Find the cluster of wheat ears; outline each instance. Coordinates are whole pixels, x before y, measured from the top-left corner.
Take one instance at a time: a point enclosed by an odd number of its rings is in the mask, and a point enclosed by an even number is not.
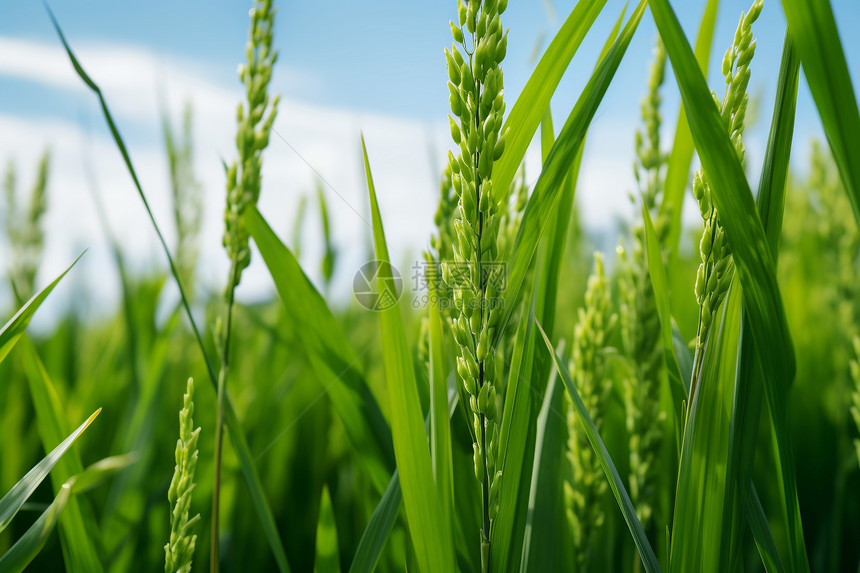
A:
[[[180,297],[167,321],[155,322],[164,277],[133,277],[115,237],[109,234],[123,289],[123,311],[106,323],[82,324],[71,315],[50,336],[32,340],[25,332],[33,314],[73,266],[38,292],[36,278],[43,242],[50,155],[44,154],[28,207],[21,207],[13,166],[7,169],[5,205],[9,277],[18,310],[0,332],[2,457],[0,515],[0,572],[63,567],[69,572],[138,571],[162,564],[167,573],[209,570],[490,572],[531,571],[856,571],[860,530],[860,289],[857,275],[860,244],[860,115],[829,0],[782,0],[787,26],[766,148],[757,185],[748,182],[743,137],[750,107],[749,86],[761,0],[742,14],[719,67],[725,88],[712,93],[706,81],[719,0],[707,0],[694,46],[689,43],[668,0],[644,0],[620,14],[593,69],[572,72],[591,76],[558,132],[554,129],[549,100],[607,0],[578,0],[512,105],[502,82],[509,30],[503,25],[508,0],[452,0],[451,46],[443,51],[448,74],[450,143],[426,265],[429,304],[415,312],[401,301],[377,312],[336,308],[316,289],[298,261],[305,200],[298,207],[291,249],[274,233],[256,206],[263,188],[262,163],[279,106],[268,85],[277,65],[273,0],[253,1],[245,63],[238,68],[246,99],[238,106],[235,159],[223,165],[226,184],[223,243],[230,264],[223,295],[201,299],[195,284],[202,195],[194,174],[190,106],[178,136],[166,114],[164,128],[177,239],[168,246],[105,98],[48,12],[74,69],[95,96],[161,244]],[[633,223],[621,235],[614,255],[591,251],[574,202],[588,129],[638,27],[649,10],[659,32],[635,136]],[[808,181],[788,177],[801,63],[831,154],[815,145]],[[398,294],[366,147],[362,137],[378,292]],[[240,305],[233,295],[250,260],[253,241],[280,295],[267,305]],[[668,62],[682,99],[671,147],[660,141]],[[323,187],[317,190],[325,250],[320,272],[328,288],[337,262]],[[534,185],[527,185],[523,157],[537,138],[543,165]],[[693,232],[682,227],[682,205],[689,194],[697,201],[704,225]],[[72,447],[91,424],[105,423],[104,438]],[[176,439],[175,414],[181,380],[187,380]],[[293,438],[275,428],[285,418],[299,425]],[[797,420],[829,445],[818,452]],[[103,404],[82,425],[70,428],[97,400]],[[53,490],[45,505],[39,485],[50,475]],[[695,233],[694,250],[684,249],[683,233]],[[32,410],[39,436],[25,431]],[[31,465],[40,445],[48,455]],[[102,458],[85,469],[82,457]],[[694,153],[702,166],[691,176]]]

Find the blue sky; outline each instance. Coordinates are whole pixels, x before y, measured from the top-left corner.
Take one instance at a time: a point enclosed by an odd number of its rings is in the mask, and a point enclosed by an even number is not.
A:
[[[281,56],[272,81],[285,100],[276,128],[283,142],[274,139],[267,154],[262,209],[278,232],[288,238],[291,214],[299,196],[313,190],[317,173],[326,180],[336,237],[350,264],[360,265],[366,226],[356,212],[366,213],[366,196],[358,160],[358,132],[365,131],[387,228],[403,260],[423,248],[431,228],[440,163],[447,147],[447,94],[443,47],[451,43],[447,22],[457,14],[455,1],[316,0],[280,2],[274,39]],[[124,2],[99,0],[51,3],[56,15],[86,68],[106,91],[159,217],[169,226],[166,177],[158,116],[160,100],[176,115],[185,99],[195,104],[198,169],[207,194],[204,259],[212,258],[212,280],[217,283],[224,263],[218,249],[223,183],[220,161],[233,155],[234,109],[242,94],[235,74],[246,45],[248,2],[215,0]],[[49,237],[46,278],[83,246],[96,270],[109,263],[86,183],[82,149],[92,149],[90,156],[113,223],[121,229],[133,258],[143,265],[161,262],[128,179],[109,140],[94,99],[72,74],[40,2],[0,1],[0,161],[15,160],[26,184],[40,150],[50,144],[56,157],[49,215],[54,237]],[[578,197],[588,225],[601,229],[632,212],[625,198],[632,187],[633,139],[657,30],[647,12],[591,128]],[[502,22],[511,29],[504,68],[508,110],[531,73],[535,45],[545,47],[574,4],[569,0],[511,0]],[[754,176],[763,155],[785,27],[780,1],[768,0],[756,26],[757,54],[752,66],[751,92],[759,102],[759,122],[747,131],[748,164]],[[609,0],[561,83],[552,104],[557,126],[571,109],[623,4],[620,0]],[[831,0],[856,90],[860,76],[860,37],[851,29],[860,23],[860,1]],[[722,90],[716,67],[749,0],[721,1],[709,84]],[[793,166],[802,172],[811,136],[822,136],[809,91],[801,84]],[[672,0],[689,38],[694,38],[704,1]],[[669,81],[664,89],[664,131],[667,146],[680,103],[676,88]],[[319,253],[319,232],[307,227],[309,267]],[[540,168],[534,151],[526,158],[532,181]],[[256,292],[268,288],[265,273],[259,270]],[[344,271],[340,281],[348,285],[352,274]],[[82,212],[70,220],[69,209]]]

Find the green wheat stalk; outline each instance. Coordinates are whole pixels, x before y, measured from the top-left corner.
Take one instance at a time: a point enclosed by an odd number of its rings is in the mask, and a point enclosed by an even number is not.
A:
[[[500,266],[489,264],[498,260],[499,204],[493,191],[491,178],[494,164],[504,152],[505,133],[501,133],[504,114],[502,61],[507,48],[507,32],[503,32],[500,17],[507,5],[507,0],[458,0],[458,25],[451,21],[450,26],[455,43],[445,52],[448,70],[451,111],[456,118],[449,116],[451,136],[459,148],[459,155],[449,154],[452,184],[458,199],[452,244],[453,263],[442,262],[442,279],[452,290],[456,312],[452,318],[452,328],[459,350],[457,369],[469,398],[474,430],[473,455],[475,475],[482,487],[482,527],[480,532],[482,571],[490,571],[490,529],[497,510],[501,475],[496,470],[495,450],[497,443],[498,411],[495,384],[498,376],[492,343],[502,310],[497,303]]]
[[[35,281],[44,246],[44,237],[43,218],[47,205],[47,186],[50,163],[50,151],[46,149],[39,160],[35,181],[29,195],[29,205],[26,207],[18,205],[16,172],[14,163],[9,162],[4,180],[5,210],[5,224],[12,254],[12,262],[8,270],[10,283],[16,298],[21,305],[35,292]]]
[[[225,300],[224,317],[216,322],[216,335],[221,361],[217,390],[217,413],[215,443],[215,469],[212,507],[211,572],[219,571],[219,512],[221,463],[223,444],[224,394],[229,365],[230,334],[235,290],[240,281],[242,271],[250,264],[249,234],[242,221],[242,214],[247,208],[256,206],[261,188],[261,159],[263,150],[267,147],[272,126],[277,113],[278,95],[270,104],[268,86],[278,54],[272,47],[275,10],[271,0],[254,0],[250,15],[249,39],[246,49],[246,63],[239,66],[239,76],[246,89],[246,104],[240,103],[237,112],[238,128],[236,139],[239,158],[226,168],[227,192],[225,215],[225,229],[222,241],[230,260],[229,278],[224,295]]]
[[[193,419],[194,405],[193,398],[194,386],[193,379],[188,378],[186,391],[183,397],[183,406],[179,413],[179,422],[180,430],[175,451],[176,466],[168,491],[168,499],[171,506],[170,522],[171,526],[169,542],[164,546],[165,554],[165,573],[190,573],[197,536],[191,532],[200,518],[199,514],[189,518],[192,491],[195,485],[193,480],[199,454],[197,444],[201,428],[193,429]]]
[[[653,512],[653,502],[658,476],[657,457],[663,433],[662,422],[664,415],[659,409],[660,385],[663,362],[659,317],[653,288],[651,284],[646,253],[644,224],[640,223],[633,228],[633,249],[631,258],[619,245],[619,310],[623,348],[632,365],[632,373],[624,380],[626,424],[629,439],[630,493],[638,517],[647,531]],[[644,133],[637,129],[635,142],[636,156],[634,172],[639,188],[639,199],[633,198],[634,205],[644,204],[655,219],[659,239],[663,239],[668,227],[668,216],[657,217],[662,199],[667,156],[660,148],[661,104],[660,88],[665,78],[666,52],[659,38],[649,75],[648,92],[642,103],[641,114],[645,127]]]
[[[694,396],[703,362],[703,349],[709,335],[713,317],[724,298],[734,274],[734,262],[718,213],[712,202],[706,174],[701,170],[696,173],[694,180],[694,194],[698,202],[704,222],[704,228],[699,247],[701,262],[697,272],[695,291],[700,310],[695,345],[695,359],[690,394]],[[726,90],[722,102],[713,94],[716,103],[738,157],[743,162],[744,156],[742,137],[746,112],[749,101],[747,90],[750,77],[749,65],[755,53],[756,44],[752,32],[752,24],[758,19],[763,5],[762,0],[755,0],[746,14],[742,12],[732,45],[725,54],[722,64],[722,73],[725,78]]]
[[[584,308],[580,308],[573,338],[573,349],[570,368],[577,389],[598,431],[603,426],[603,417],[611,389],[611,382],[606,371],[606,349],[609,338],[617,322],[617,315],[612,313],[612,302],[601,253],[594,253],[594,270],[588,280]],[[565,393],[569,435],[567,447],[567,457],[571,467],[571,478],[564,483],[564,496],[567,516],[573,536],[573,549],[578,571],[587,571],[596,532],[602,527],[605,517],[601,507],[601,500],[607,490],[608,483],[592,448],[586,439],[569,397]]]

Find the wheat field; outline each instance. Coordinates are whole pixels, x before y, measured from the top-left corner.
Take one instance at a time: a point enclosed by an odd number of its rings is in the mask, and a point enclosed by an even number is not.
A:
[[[44,9],[69,68],[98,108],[133,191],[122,200],[141,206],[160,249],[157,265],[133,265],[103,204],[98,209],[120,290],[118,303],[91,317],[69,308],[39,308],[83,271],[77,260],[49,269],[44,246],[56,230],[46,223],[56,154],[46,150],[37,166],[9,163],[4,172],[2,267],[9,285],[0,343],[0,571],[130,572],[134,571],[495,572],[859,572],[860,554],[860,112],[841,37],[856,23],[837,21],[830,0],[771,0],[786,22],[773,101],[753,93],[761,0],[746,6],[730,34],[715,33],[719,0],[700,0],[696,36],[688,39],[675,12],[683,0],[642,0],[636,4],[591,0],[566,3],[557,31],[536,49],[530,73],[519,94],[504,91],[508,40],[520,32],[505,0],[446,0],[451,21],[421,23],[451,32],[437,62],[447,76],[446,160],[435,177],[433,229],[410,270],[394,259],[384,232],[394,224],[374,183],[374,140],[356,130],[370,235],[365,264],[354,269],[336,240],[333,195],[320,181],[289,214],[292,236],[280,237],[259,198],[277,192],[263,175],[282,98],[271,82],[281,71],[275,0],[251,1],[245,53],[235,53],[242,95],[233,117],[223,118],[236,136],[229,156],[220,159],[221,256],[229,269],[214,289],[202,279],[205,195],[195,161],[193,100],[178,120],[166,113],[161,128],[170,208],[155,203],[114,107],[48,5]],[[595,121],[639,27],[657,29],[645,82],[635,95],[640,117],[617,144],[635,150],[626,219],[595,237],[581,211],[581,195],[600,191],[582,183]],[[584,65],[574,57],[602,13],[616,21],[596,60]],[[253,302],[235,294],[252,261],[265,267],[272,295]],[[796,129],[799,92],[808,88],[824,137],[807,141]],[[574,100],[553,97],[563,77],[573,73],[586,82]],[[761,153],[747,153],[745,135],[756,122],[768,133]],[[53,312],[50,328],[28,329],[32,317]],[[337,276],[352,277],[349,301],[337,294]],[[677,91],[681,108],[668,111],[663,98]],[[528,153],[539,155],[541,169],[525,171]],[[313,261],[302,251],[308,232],[314,235]]]

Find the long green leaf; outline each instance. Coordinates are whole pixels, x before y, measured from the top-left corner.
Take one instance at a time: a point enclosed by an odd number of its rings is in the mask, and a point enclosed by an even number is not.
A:
[[[73,432],[60,443],[44,458],[38,463],[20,480],[10,490],[0,501],[0,531],[5,529],[23,505],[62,457],[99,414],[102,409],[98,409]]]
[[[176,282],[184,308],[213,386],[217,388],[217,378],[192,312],[173,258],[140,184],[127,149],[110,112],[105,99],[99,87],[85,72],[69,46],[52,12],[48,9],[49,16],[72,64],[77,74],[98,97],[105,119],[146,210],[169,264],[170,270]],[[279,569],[280,573],[289,573],[290,570],[274,517],[266,499],[256,467],[229,394],[225,392],[225,422],[255,509]]]
[[[734,503],[725,504],[726,496],[730,494],[727,484],[727,461],[729,454],[730,413],[735,382],[740,324],[740,291],[736,280],[726,297],[721,312],[717,313],[704,352],[701,380],[690,399],[683,436],[671,540],[670,572],[682,572],[721,573],[732,570],[725,562],[721,564],[722,553],[732,553],[720,542],[725,521],[732,523],[737,509]]]
[[[780,557],[768,523],[767,518],[758,495],[753,486],[752,481],[748,481],[746,486],[748,491],[745,495],[745,504],[747,520],[752,533],[764,566],[767,573],[784,573],[785,570]]]
[[[786,184],[794,125],[800,63],[790,35],[785,38],[774,112],[756,202],[767,237],[769,248],[776,264],[784,210]],[[740,490],[749,523],[766,566],[773,567],[778,562],[771,553],[768,539],[761,538],[764,534],[760,517],[756,513],[761,505],[751,488],[752,473],[765,383],[754,347],[749,321],[745,317],[741,342],[741,358],[733,414],[731,466],[736,467],[737,476],[732,480]],[[779,467],[778,486],[783,526],[788,533],[791,550],[789,564],[793,572],[809,570],[803,544],[799,505],[795,485],[795,472],[791,458],[786,415],[778,414],[773,417],[773,432],[777,434],[776,462]],[[768,395],[772,411],[784,412],[782,404],[786,399],[773,384],[769,384]]]
[[[26,336],[21,343],[22,356],[36,413],[36,422],[45,451],[62,441],[69,432],[66,411],[32,343]],[[60,532],[67,569],[71,572],[94,573],[103,570],[93,541],[99,537],[99,529],[90,511],[86,511],[76,497],[68,501],[67,506],[60,520]],[[79,454],[73,450],[59,461],[52,474],[55,494],[59,494],[60,489],[67,480],[84,470]]]
[[[517,571],[521,551],[519,547],[525,527],[525,518],[520,509],[528,503],[519,497],[521,482],[525,482],[522,476],[530,476],[534,445],[531,441],[530,433],[533,397],[529,383],[533,374],[535,337],[534,327],[535,297],[528,286],[530,304],[528,312],[523,312],[516,333],[505,395],[503,414],[499,432],[499,452],[496,465],[501,469],[503,477],[500,490],[498,512],[491,531],[491,562],[497,571]]]
[[[380,312],[384,364],[390,403],[390,412],[393,442],[409,530],[420,568],[426,573],[454,570],[453,540],[449,524],[444,520],[433,476],[431,460],[411,354],[406,338],[399,303]],[[396,287],[391,271],[389,255],[363,136],[362,148],[370,200],[377,265],[378,292],[396,296]]]
[[[3,327],[0,331],[0,364],[5,358],[19,340],[26,330],[33,316],[40,306],[60,281],[83,256],[83,252],[71,265],[52,282],[37,293],[22,307],[16,313]]]
[[[564,411],[563,401],[564,387],[559,381],[554,369],[547,385],[538,419],[527,516],[520,568],[521,573],[532,571],[565,571],[566,544],[558,544],[558,533],[566,531],[565,524],[566,517],[563,490],[563,464],[567,433],[566,421],[560,413]]]
[[[452,449],[449,418],[449,407],[446,364],[444,353],[444,344],[441,313],[435,283],[431,281],[429,288],[429,373],[431,389],[430,396],[430,438],[433,472],[444,522],[453,532],[453,521],[455,512],[454,497]]]
[[[539,324],[537,326],[543,336],[546,346],[552,357],[572,401],[574,410],[582,425],[585,435],[594,451],[624,518],[640,556],[645,569],[649,573],[661,572],[661,568],[639,520],[625,487],[584,403],[581,398],[563,361],[554,350],[550,341]]]
[[[797,49],[809,87],[817,107],[829,144],[854,211],[855,218],[860,225],[860,147],[857,142],[860,138],[860,113],[832,9],[829,0],[783,0],[783,6],[788,24],[788,30]]]
[[[244,221],[268,268],[287,314],[291,319],[299,339],[311,357],[311,363],[324,386],[335,411],[346,429],[346,433],[379,492],[384,491],[394,466],[391,432],[378,404],[358,367],[358,357],[323,298],[302,270],[297,260],[286,246],[281,242],[256,208],[249,208],[244,215]]]
[[[606,3],[606,0],[579,0],[541,58],[514,105],[502,129],[502,133],[508,132],[505,138],[505,152],[493,168],[493,183],[495,191],[500,198],[507,194],[516,173],[544,115],[549,106],[551,98],[560,80],[582,41]]]
[[[678,115],[671,153],[669,157],[664,185],[664,194],[660,209],[660,216],[668,217],[669,225],[664,244],[670,255],[670,260],[676,257],[681,228],[681,218],[684,198],[694,151],[694,144],[687,120],[685,108],[681,106]],[[701,71],[707,77],[718,8],[719,0],[708,0],[698,30],[695,46],[695,55]]]
[[[589,125],[595,114],[637,28],[646,7],[646,0],[641,1],[607,55],[598,65],[570,114],[543,166],[542,172],[528,201],[507,268],[508,277],[505,294],[505,312],[496,334],[497,341],[515,308],[524,279],[538,247],[541,236],[560,195],[561,185],[571,164],[578,153]]]

